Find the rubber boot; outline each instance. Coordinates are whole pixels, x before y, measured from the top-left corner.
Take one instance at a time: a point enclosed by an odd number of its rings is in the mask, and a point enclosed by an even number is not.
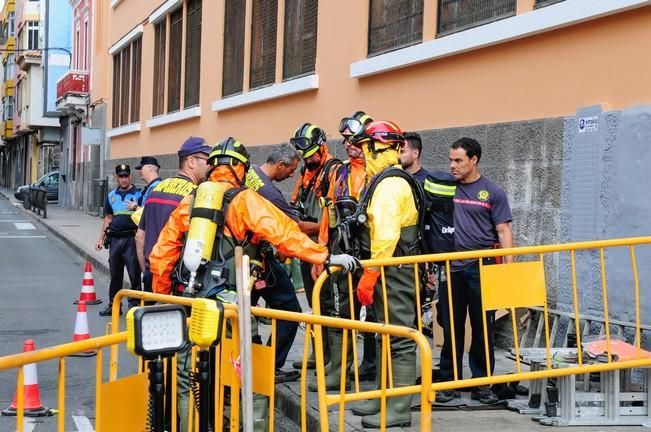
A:
[[[324,360],[324,364],[326,368],[326,373],[328,372],[330,357],[329,350],[329,346],[328,333],[326,327],[322,327],[323,331],[322,332],[323,336],[322,338],[323,342]],[[310,354],[307,360],[307,368],[308,370],[316,368],[315,350],[314,348],[316,340],[312,339],[312,349]],[[292,367],[295,369],[302,370],[302,360],[292,362]]]
[[[360,380],[370,380],[374,378],[377,372],[376,365],[375,337],[373,333],[364,333],[363,338],[364,341],[363,346],[363,361],[359,368],[359,372]]]
[[[268,410],[269,401],[268,397],[260,394],[254,393],[252,402],[253,408],[253,430],[256,432],[266,432],[268,428],[269,408]]]
[[[380,399],[376,398],[361,402],[352,407],[352,414],[359,416],[367,416],[375,414],[380,412]],[[381,389],[380,381],[381,383],[381,366],[376,368],[375,384],[374,389]],[[379,342],[375,341],[376,360],[381,358],[381,346]]]
[[[387,399],[386,408],[386,418],[385,425],[387,428],[392,427],[407,427],[411,426],[411,402],[414,395],[407,395],[403,396],[395,396]],[[396,388],[414,385],[416,381],[416,369],[415,364],[394,362],[393,368],[394,388]],[[381,428],[381,416],[379,412],[372,415],[366,416],[362,418],[362,426],[368,428]]]
[[[330,340],[329,343],[330,361],[326,370],[325,382],[326,382],[326,391],[340,390],[341,368],[342,352],[343,336],[342,332],[334,329],[329,329],[328,334]],[[348,339],[347,364],[348,371],[352,365],[352,345]],[[312,392],[318,392],[317,382],[315,381],[309,383],[308,390]],[[346,390],[350,390],[350,374],[347,374]]]

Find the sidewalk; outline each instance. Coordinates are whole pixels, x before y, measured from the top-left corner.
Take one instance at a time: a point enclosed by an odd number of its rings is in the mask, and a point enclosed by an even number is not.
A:
[[[90,260],[94,270],[108,275],[108,254],[106,250],[97,251],[93,248],[101,230],[102,219],[82,212],[62,209],[56,204],[48,204],[48,217],[44,219],[28,210],[24,210],[21,204],[13,196],[13,191],[0,187],[0,195],[3,195],[24,212],[26,216],[63,241],[85,259]],[[462,398],[449,403],[458,407],[434,407],[432,414],[432,429],[449,432],[478,430],[508,432],[523,431],[550,431],[551,427],[541,425],[532,421],[530,415],[522,415],[503,409],[486,409],[475,401],[471,401],[467,392],[461,392]],[[280,384],[276,386],[276,408],[300,426],[301,419],[301,399],[300,382]],[[308,430],[319,430],[318,404],[316,393],[308,393],[307,403]],[[293,361],[301,359],[304,345],[304,330],[300,328],[285,367],[290,368]],[[352,404],[347,404],[344,419],[344,431],[361,431],[361,417],[354,416],[350,410]],[[602,426],[598,427],[581,427],[580,431],[605,431],[611,432],[628,431],[648,431],[648,428],[624,426],[612,427]],[[496,372],[513,371],[513,362],[505,357],[505,351],[496,351]],[[329,412],[330,430],[338,430],[338,407],[332,406]],[[412,411],[412,426],[408,428],[393,428],[392,430],[419,431],[419,411]],[[309,311],[305,295],[301,292],[299,299],[304,311]],[[270,326],[261,325],[260,329],[262,334],[268,334]],[[433,365],[438,363],[439,350],[435,347]],[[308,371],[308,382],[315,380],[313,371]],[[372,382],[361,383],[363,389],[370,389]],[[470,376],[470,371],[465,367],[464,376]],[[358,354],[361,355],[362,346],[358,344]],[[467,358],[463,363],[467,365]],[[413,403],[417,403],[417,396]]]

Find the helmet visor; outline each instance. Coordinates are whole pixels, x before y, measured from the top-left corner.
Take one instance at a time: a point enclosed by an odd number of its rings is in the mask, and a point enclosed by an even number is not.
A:
[[[364,124],[357,119],[353,118],[343,118],[340,123],[339,127],[339,131],[341,135],[346,136],[352,136],[356,135],[360,133],[364,130]]]
[[[402,134],[391,132],[376,132],[371,134],[371,138],[376,141],[378,141],[386,144],[394,142],[401,144],[404,144],[405,140],[404,136]]]
[[[314,146],[309,138],[305,137],[295,137],[290,139],[290,144],[292,144],[302,158],[306,158],[310,156],[316,152],[319,148],[319,146]]]

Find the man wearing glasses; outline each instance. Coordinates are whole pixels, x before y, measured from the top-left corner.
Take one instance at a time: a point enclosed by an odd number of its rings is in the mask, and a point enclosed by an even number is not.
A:
[[[103,246],[109,249],[109,262],[110,276],[109,301],[106,307],[98,313],[102,316],[110,316],[112,312],[112,303],[117,292],[122,289],[125,265],[127,269],[132,289],[139,290],[141,286],[141,280],[135,244],[135,236],[137,227],[131,218],[141,198],[141,193],[131,182],[131,173],[129,165],[121,164],[116,166],[115,173],[118,186],[108,194],[104,210],[105,216],[100,236],[95,246],[96,250],[101,250]],[[120,304],[120,315],[122,310]]]
[[[151,275],[149,267],[149,255],[154,246],[163,227],[169,218],[170,214],[178,205],[184,197],[194,191],[199,184],[205,180],[208,167],[207,162],[211,147],[205,144],[204,138],[198,137],[189,137],[177,152],[179,159],[179,170],[176,175],[166,179],[155,186],[147,196],[147,201],[142,203],[144,207],[143,214],[139,222],[138,230],[136,234],[136,245],[140,267],[143,272],[144,291],[152,292],[151,283]]]

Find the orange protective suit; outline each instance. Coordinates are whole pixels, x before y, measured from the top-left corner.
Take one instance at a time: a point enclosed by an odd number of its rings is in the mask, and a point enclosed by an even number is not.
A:
[[[334,201],[341,196],[351,196],[359,200],[362,190],[366,183],[366,177],[365,162],[363,158],[352,158],[336,172],[328,190],[327,197]],[[320,244],[327,245],[329,233],[328,226],[328,209],[324,208],[322,217],[320,221],[320,228],[318,240]],[[347,169],[347,175],[343,176],[342,169]]]
[[[327,146],[323,145],[319,152],[321,152],[322,158],[320,165],[316,170],[302,172],[298,180],[295,185],[291,198],[291,202],[296,203],[299,198],[299,191],[302,189],[309,189],[317,191],[317,196],[321,196],[320,191],[321,181],[319,177],[316,178],[312,184],[310,184],[315,176],[320,176],[322,169],[327,161],[334,158],[334,156],[328,152]]]
[[[251,243],[256,244],[262,240],[268,241],[283,255],[294,257],[315,264],[323,264],[328,258],[327,248],[314,242],[301,232],[297,224],[271,203],[254,191],[247,189],[234,196],[226,212],[226,226],[224,230],[225,235],[231,236],[239,242],[243,241],[248,233],[252,234]],[[187,196],[171,215],[150,255],[150,267],[153,278],[152,286],[154,293],[171,294],[171,274],[181,255],[184,234],[189,230],[192,196]],[[217,166],[211,173],[209,181],[228,183],[228,188],[239,186],[230,168],[226,166]],[[234,167],[238,178],[244,178],[243,167]]]

